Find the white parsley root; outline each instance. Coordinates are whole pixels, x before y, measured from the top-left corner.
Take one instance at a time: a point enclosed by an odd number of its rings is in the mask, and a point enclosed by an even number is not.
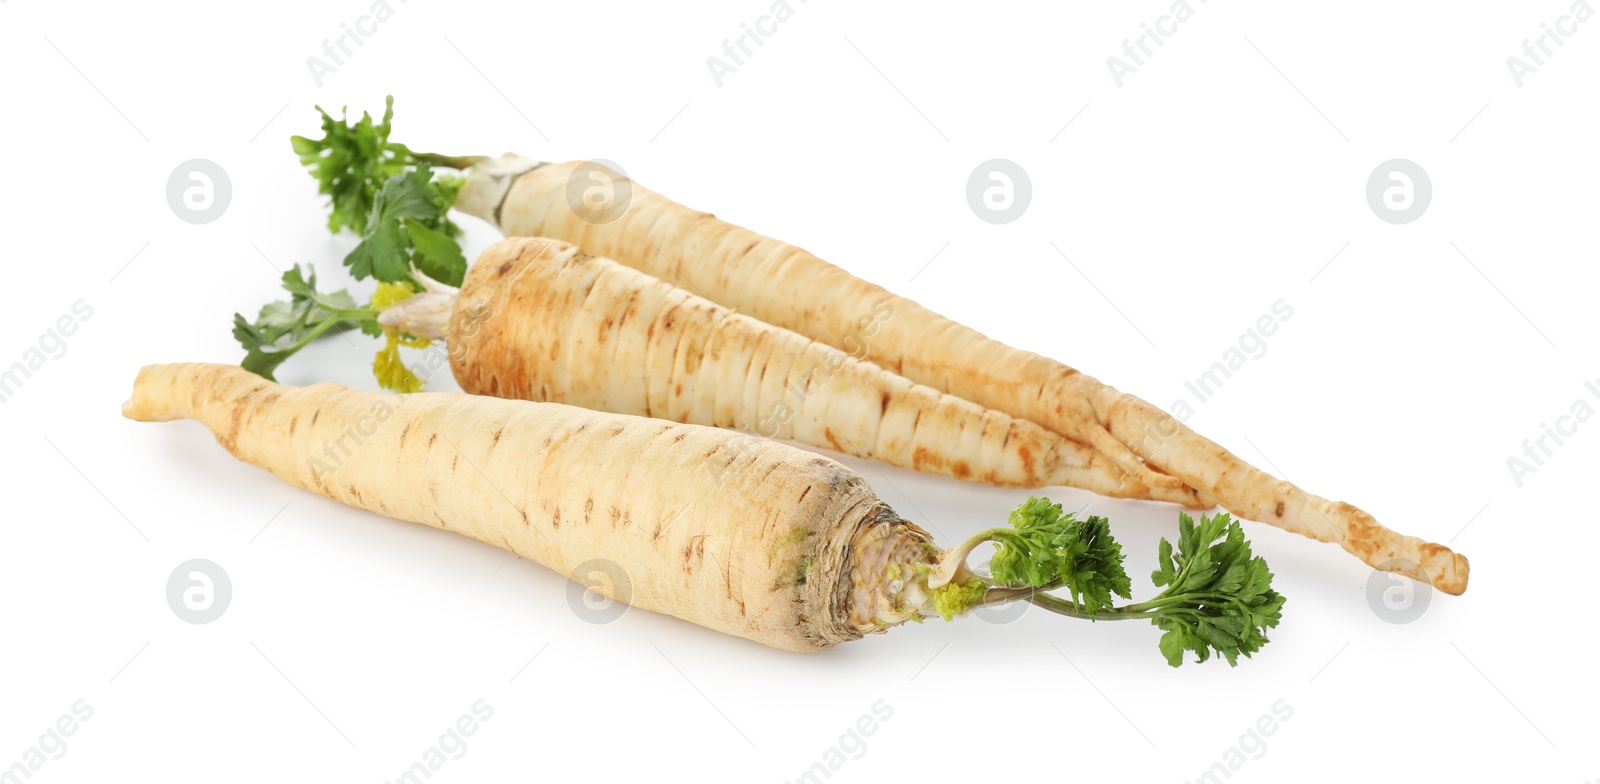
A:
[[[540,236],[569,242],[766,323],[850,352],[858,318],[885,304],[896,315],[867,345],[866,359],[919,384],[1038,425],[1095,450],[1134,483],[1157,489],[1177,480],[1200,505],[1219,505],[1238,515],[1339,546],[1374,568],[1402,573],[1455,595],[1465,591],[1470,571],[1467,559],[1443,545],[1393,531],[1351,504],[1318,497],[1260,470],[1157,408],[1047,357],[1011,348],[842,270],[801,249],[678,204],[594,162],[540,163],[516,155],[455,157],[416,152],[388,140],[393,105],[380,122],[345,123],[324,115],[324,139],[294,138],[295,148],[332,201],[331,228],[349,227],[365,237],[346,261],[355,275],[418,287],[412,268],[451,284],[466,270],[444,212],[451,204],[492,223],[510,236]],[[320,315],[377,330],[374,310],[340,310],[349,297],[299,311],[293,299],[252,323],[237,318],[235,333],[249,351],[245,366],[266,372],[327,327]],[[388,387],[414,388],[396,357],[401,338],[391,333],[388,353],[374,366]],[[572,194],[603,181],[610,193],[628,195],[598,210]],[[430,181],[429,166],[460,170],[464,176]]]
[[[465,392],[517,399],[558,402],[605,411],[741,430],[800,442],[919,471],[1004,487],[1073,486],[1115,497],[1150,498],[1201,507],[1191,491],[1174,478],[1150,488],[1125,473],[1097,451],[1035,425],[911,382],[843,351],[737,313],[635,270],[554,240],[513,237],[490,246],[470,270],[460,291],[424,278],[424,292],[390,306],[377,319],[384,327],[417,337],[448,340],[452,371]],[[893,314],[880,310],[870,315],[874,331]]]
[[[817,650],[902,622],[919,611],[888,594],[883,572],[893,565],[906,574],[937,556],[928,534],[879,501],[865,481],[837,462],[768,440],[734,449],[726,431],[563,406],[439,392],[402,395],[356,391],[328,383],[296,388],[278,385],[236,366],[213,364],[148,365],[139,374],[123,415],[139,421],[200,420],[235,457],[272,472],[286,482],[352,506],[464,534],[567,574],[586,561],[605,558],[625,571],[629,594],[610,597],[786,650]],[[362,438],[330,471],[323,444],[337,443],[354,431]],[[863,558],[875,562],[877,573],[862,573],[854,565]]]
[[[1031,499],[1011,514],[1011,526],[983,532],[946,554],[925,531],[895,514],[859,476],[835,461],[769,440],[738,448],[730,431],[565,406],[458,394],[396,395],[355,391],[330,383],[283,387],[234,365],[186,363],[145,366],[122,413],[135,421],[199,420],[231,454],[288,482],[342,503],[473,537],[568,575],[597,558],[618,565],[626,579],[593,586],[611,598],[786,650],[813,651],[936,614],[951,620],[980,606],[1024,599],[1071,618],[1148,620],[1163,630],[1160,649],[1173,667],[1191,650],[1201,662],[1214,653],[1232,663],[1261,649],[1284,601],[1271,587],[1271,573],[1226,514],[1204,519],[1198,527],[1184,516],[1176,551],[1163,539],[1155,582],[1167,588],[1151,600],[1116,607],[1113,597],[1131,593],[1120,550],[1102,517],[1079,521],[1044,499]],[[995,542],[992,580],[951,564],[985,541]],[[333,442],[344,446],[339,464],[331,467],[318,457]],[[931,580],[936,571],[956,580]]]

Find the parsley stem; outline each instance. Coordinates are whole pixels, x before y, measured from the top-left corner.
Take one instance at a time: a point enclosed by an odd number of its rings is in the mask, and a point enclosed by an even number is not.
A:
[[[1145,602],[1130,605],[1125,609],[1138,610],[1160,609],[1175,604],[1205,604],[1213,606],[1224,603],[1231,604],[1238,608],[1244,617],[1250,617],[1251,607],[1236,596],[1211,592],[1193,592],[1169,596],[1159,596],[1155,599]]]
[[[933,573],[928,577],[928,588],[938,588],[949,583],[965,566],[966,559],[977,546],[987,541],[996,541],[1005,537],[1013,537],[1017,534],[1013,528],[991,528],[977,533],[959,545],[946,551]]]
[[[341,322],[337,320],[328,320],[322,322],[310,330],[298,341],[287,349],[283,350],[284,354],[293,354],[312,342],[333,326]]]
[[[1132,610],[1131,607],[1100,609],[1092,617],[1079,605],[1069,600],[1046,593],[1036,593],[1026,598],[1032,604],[1055,613],[1075,618],[1091,620],[1121,620],[1153,617],[1153,613]]]
[[[465,170],[483,161],[488,160],[488,156],[477,155],[461,156],[452,156],[435,153],[411,151],[407,149],[407,154],[413,159],[418,162],[426,163],[432,166],[461,170]]]

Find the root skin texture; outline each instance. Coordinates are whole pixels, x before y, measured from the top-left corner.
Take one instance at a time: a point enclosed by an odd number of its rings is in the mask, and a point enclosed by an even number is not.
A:
[[[1141,484],[1155,488],[1171,476],[1187,485],[1201,505],[1218,504],[1236,515],[1336,544],[1375,568],[1404,573],[1454,595],[1465,591],[1469,570],[1467,559],[1446,547],[1392,531],[1355,506],[1314,496],[1253,466],[1143,400],[1118,391],[1060,362],[1003,344],[859,278],[803,250],[671,201],[613,171],[614,191],[627,193],[629,201],[614,220],[593,223],[570,206],[567,183],[579,166],[595,165],[579,161],[543,164],[521,173],[502,191],[498,179],[469,174],[462,197],[470,205],[504,194],[494,208],[473,207],[470,211],[495,223],[509,236],[544,236],[572,243],[595,255],[605,256],[768,323],[850,352],[864,345],[866,358],[912,381],[1040,425],[1101,452]],[[887,308],[894,317],[869,338],[862,331],[877,311]]]

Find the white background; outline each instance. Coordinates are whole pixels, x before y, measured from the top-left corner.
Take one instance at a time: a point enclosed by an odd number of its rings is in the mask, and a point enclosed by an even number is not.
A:
[[[718,88],[705,64],[768,4],[406,3],[319,87],[305,64],[370,2],[68,4],[10,0],[0,6],[7,280],[0,366],[16,361],[80,298],[94,315],[0,410],[7,507],[0,533],[0,767],[13,764],[79,698],[95,711],[32,781],[392,780],[480,698],[495,712],[434,780],[795,780],[881,698],[894,713],[831,778],[1195,780],[1281,699],[1293,712],[1229,781],[1432,779],[1579,781],[1600,776],[1590,597],[1597,535],[1590,503],[1600,424],[1585,424],[1518,488],[1505,461],[1579,400],[1600,372],[1594,328],[1598,22],[1587,22],[1518,88],[1505,62],[1569,9],[1564,0],[1464,9],[1449,3],[1308,5],[1196,0],[1193,16],[1118,88],[1105,62],[1169,8],[1160,0],[1096,9],[796,3],[794,15]],[[1338,549],[1252,523],[1247,529],[1290,602],[1270,645],[1253,661],[1167,668],[1149,626],[1081,623],[1034,610],[1012,624],[927,622],[811,655],[788,654],[638,610],[600,627],[573,614],[565,577],[461,537],[335,505],[231,459],[198,424],[132,424],[118,413],[138,366],[167,361],[238,361],[229,318],[277,297],[278,269],[303,261],[338,283],[352,238],[327,235],[322,204],[286,139],[317,131],[313,104],[380,110],[385,92],[398,96],[397,139],[422,150],[616,160],[641,182],[682,202],[791,242],[1011,344],[1045,353],[1167,408],[1279,298],[1295,313],[1188,423],[1258,465],[1371,511],[1390,527],[1454,546],[1472,558],[1472,587],[1460,598],[1436,594],[1418,621],[1389,624],[1367,602],[1368,569]],[[953,542],[998,521],[1026,496],[849,460],[895,508]],[[1141,596],[1159,538],[1176,530],[1174,509],[1053,488],[1053,498],[1112,517]],[[978,221],[965,200],[966,179],[980,161],[1011,158],[1030,172],[1034,199],[1022,219],[1001,227]],[[208,626],[182,623],[164,600],[168,573],[196,556],[222,564],[234,583],[231,608]],[[192,157],[216,161],[231,177],[233,200],[220,221],[196,226],[178,220],[164,197],[168,174]],[[1375,166],[1399,156],[1430,173],[1434,200],[1419,221],[1394,226],[1376,219],[1363,191]],[[370,389],[371,339],[326,339],[281,369],[286,384],[331,380]],[[497,235],[465,217],[469,259]]]

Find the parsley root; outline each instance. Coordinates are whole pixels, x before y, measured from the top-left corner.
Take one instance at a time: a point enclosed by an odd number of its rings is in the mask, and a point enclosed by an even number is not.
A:
[[[513,155],[469,169],[456,206],[498,226],[508,236],[542,236],[570,242],[679,286],[700,286],[707,298],[771,324],[835,346],[863,310],[885,302],[897,315],[868,346],[867,358],[915,382],[1040,425],[1099,450],[1137,480],[1152,485],[1159,473],[1174,476],[1196,490],[1205,504],[1218,504],[1236,514],[1342,547],[1372,567],[1405,574],[1453,595],[1466,590],[1469,561],[1445,546],[1393,531],[1352,505],[1315,496],[1252,465],[1147,402],[1117,390],[1055,360],[1007,346],[794,247],[669,200],[614,171],[608,175],[616,189],[626,183],[630,203],[602,222],[574,208],[566,195],[574,172],[598,166],[584,161],[539,164]]]
[[[541,163],[517,155],[455,157],[415,152],[389,140],[392,100],[381,122],[341,123],[324,114],[323,140],[294,139],[295,148],[332,202],[331,228],[349,227],[363,233],[372,252],[347,261],[355,272],[369,267],[381,281],[403,276],[408,263],[439,280],[450,280],[422,266],[426,262],[451,275],[465,266],[451,251],[453,226],[441,215],[444,202],[493,224],[509,236],[541,236],[569,242],[772,325],[841,349],[861,315],[886,304],[897,315],[867,346],[866,359],[916,383],[1041,426],[1091,448],[1136,484],[1157,488],[1177,480],[1202,505],[1219,505],[1237,515],[1340,546],[1374,568],[1401,573],[1455,595],[1466,590],[1470,568],[1466,558],[1445,546],[1393,531],[1353,505],[1313,495],[1252,465],[1143,400],[1117,390],[1061,362],[1006,345],[855,276],[803,250],[681,205],[593,162]],[[419,183],[390,185],[398,178],[428,173],[431,166],[459,169],[464,176],[439,180],[425,198],[381,200],[382,189],[424,190]],[[628,193],[626,201],[590,205],[588,192],[603,183],[607,193]],[[298,347],[292,332],[274,349]]]
[[[907,574],[936,556],[928,535],[880,502],[861,478],[832,460],[766,440],[736,450],[727,431],[541,403],[456,394],[424,393],[401,395],[355,391],[328,382],[300,388],[280,386],[233,365],[168,364],[143,367],[122,413],[138,421],[198,419],[233,456],[270,471],[285,481],[345,504],[471,536],[567,574],[590,559],[606,559],[626,570],[629,596],[611,595],[617,584],[595,589],[631,604],[788,650],[817,650],[902,621],[916,613],[916,607],[900,607],[885,572],[893,566]],[[350,450],[332,471],[320,456],[343,437]],[[720,474],[699,466],[715,461],[724,469]]]
[[[237,458],[272,472],[287,482],[348,505],[470,536],[569,575],[596,558],[619,566],[627,578],[593,587],[606,596],[779,648],[809,652],[936,614],[953,619],[978,607],[1026,599],[1069,617],[1150,619],[1166,632],[1159,647],[1173,666],[1191,649],[1204,661],[1212,650],[1232,663],[1267,642],[1261,630],[1276,625],[1283,599],[1270,590],[1271,574],[1224,515],[1181,527],[1178,554],[1164,541],[1156,582],[1169,588],[1152,600],[1119,608],[1109,606],[1108,594],[1128,595],[1121,552],[1100,517],[1080,522],[1043,499],[1031,499],[1012,513],[1010,534],[980,533],[998,543],[993,580],[974,574],[963,565],[971,544],[943,554],[923,529],[893,513],[858,475],[836,462],[771,440],[740,447],[730,431],[565,406],[458,394],[395,395],[353,391],[333,383],[287,388],[231,365],[189,363],[145,366],[122,413],[137,421],[199,420]],[[334,442],[344,447],[334,467],[310,457]]]
[[[1035,425],[911,382],[846,352],[737,313],[632,269],[555,240],[517,238],[500,241],[486,250],[469,271],[458,295],[445,286],[393,305],[378,320],[392,331],[449,340],[452,371],[465,392],[536,401],[552,401],[612,412],[743,430],[809,444],[924,472],[1006,487],[1074,486],[1115,497],[1153,498],[1198,506],[1194,496],[1176,479],[1152,488],[1134,481],[1098,452]],[[871,325],[857,334],[874,335],[894,314],[877,307],[857,322]]]

